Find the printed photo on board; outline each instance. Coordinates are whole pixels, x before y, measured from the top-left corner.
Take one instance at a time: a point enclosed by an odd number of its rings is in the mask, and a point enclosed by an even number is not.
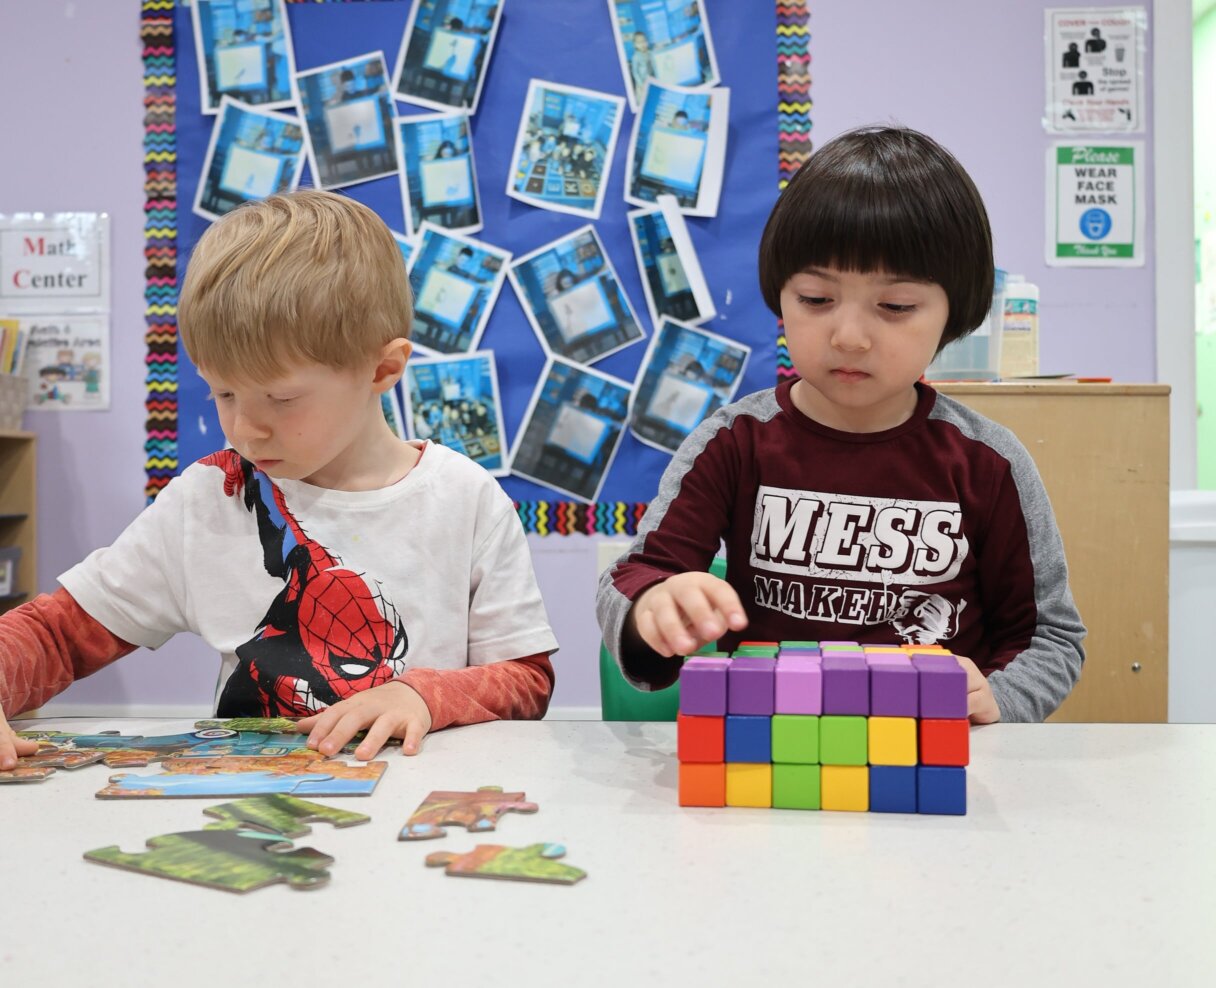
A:
[[[472,233],[481,229],[482,221],[468,115],[460,113],[405,117],[397,120],[402,196],[406,229],[411,236],[426,222],[455,232]]]
[[[636,111],[647,83],[652,80],[665,84],[695,88],[716,85],[719,77],[709,26],[702,0],[608,0],[616,43],[631,109]]]
[[[630,387],[625,381],[553,357],[546,367],[535,389],[512,451],[511,472],[586,502],[596,500],[618,448],[628,413]]]
[[[652,323],[657,326],[662,318],[666,317],[686,323],[699,324],[713,318],[716,311],[683,217],[673,197],[660,195],[658,207],[628,212],[631,237]]]
[[[394,98],[440,110],[466,110],[471,114],[476,112],[498,27],[503,0],[421,0],[412,5],[393,78]]]
[[[245,202],[265,198],[270,195],[294,190],[298,185],[305,154],[303,130],[298,119],[284,114],[247,106],[225,96],[216,117],[193,206],[194,213],[213,221]]]
[[[314,182],[319,188],[332,189],[347,186],[396,173],[398,165],[392,101],[389,96],[382,53],[378,52],[299,73],[296,77],[302,115],[305,121],[310,165]]]
[[[639,384],[631,413],[630,429],[640,441],[667,452],[675,452],[683,440],[706,418],[735,397],[750,353],[750,347],[700,328],[664,319],[649,348],[639,376]]]
[[[498,477],[507,474],[505,437],[494,353],[487,351],[460,355],[413,359],[407,364],[405,380],[406,415],[412,437],[439,443],[464,454]]]
[[[510,266],[509,276],[527,317],[547,353],[579,363],[591,363],[642,339],[644,334],[610,260],[594,227],[588,225],[523,257]]]
[[[511,255],[508,251],[423,223],[409,271],[414,301],[414,323],[410,338],[416,347],[435,353],[466,353],[476,349],[504,280]]]
[[[264,0],[254,3],[244,0],[193,0],[191,14],[198,62],[202,113],[216,114],[223,96],[229,96],[246,104],[270,108],[291,107],[294,103],[292,79],[295,69],[290,29],[283,0]]]
[[[507,195],[543,209],[599,218],[625,104],[622,97],[531,79],[517,133],[507,187]]]
[[[629,166],[625,196],[628,202],[642,206],[654,203],[661,194],[673,195],[685,215],[716,216],[722,183],[730,98],[729,89],[721,88],[700,92],[650,82],[646,89],[641,110],[635,119],[628,156]]]

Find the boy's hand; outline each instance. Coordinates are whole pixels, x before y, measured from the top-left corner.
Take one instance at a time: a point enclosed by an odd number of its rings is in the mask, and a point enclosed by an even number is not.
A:
[[[8,723],[1,711],[0,714],[0,771],[7,771],[17,767],[18,756],[31,755],[37,751],[38,745],[35,741],[19,738]]]
[[[746,628],[748,621],[739,597],[728,582],[704,572],[689,572],[675,575],[648,589],[638,597],[630,611],[627,624],[650,648],[664,656],[690,655],[706,644],[715,641],[728,631],[740,631]]]
[[[432,722],[430,711],[421,695],[405,683],[394,681],[361,692],[329,707],[322,712],[299,721],[298,727],[301,732],[309,732],[307,746],[327,756],[334,756],[361,730],[368,728],[367,735],[354,752],[357,759],[367,761],[375,757],[390,737],[403,738],[402,754],[417,755],[422,738],[429,732]]]
[[[974,724],[986,724],[995,723],[1000,720],[1000,712],[987,680],[972,660],[963,656],[955,656],[967,673],[968,707],[969,720]]]

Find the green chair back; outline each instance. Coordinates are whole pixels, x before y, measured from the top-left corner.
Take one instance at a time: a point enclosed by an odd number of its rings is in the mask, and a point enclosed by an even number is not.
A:
[[[601,692],[601,712],[603,721],[674,721],[678,712],[679,700],[679,681],[668,688],[654,692],[645,692],[635,689],[624,677],[605,645],[601,643],[599,668]],[[710,574],[725,579],[726,561],[720,557],[714,559],[709,569]]]

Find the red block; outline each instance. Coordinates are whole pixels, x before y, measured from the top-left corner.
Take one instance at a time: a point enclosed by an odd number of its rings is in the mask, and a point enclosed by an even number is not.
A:
[[[969,723],[967,719],[935,719],[929,718],[920,720],[920,763],[929,766],[948,766],[963,767],[969,765]]]
[[[678,760],[682,763],[724,763],[724,737],[725,717],[689,715],[679,713],[677,717],[677,734]]]
[[[725,805],[725,796],[726,782],[725,764],[681,763],[679,767],[679,806],[721,807]]]

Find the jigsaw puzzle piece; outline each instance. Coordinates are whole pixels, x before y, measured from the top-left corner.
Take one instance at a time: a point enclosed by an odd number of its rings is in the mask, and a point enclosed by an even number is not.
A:
[[[371,795],[388,764],[382,761],[354,765],[328,759],[316,752],[305,749],[285,756],[268,758],[236,756],[165,759],[158,774],[112,776],[109,785],[96,793],[99,798],[236,797],[279,793],[318,796]]]
[[[116,867],[213,888],[242,893],[284,881],[295,889],[315,888],[329,880],[328,868],[335,859],[312,848],[291,849],[292,843],[281,836],[231,830],[204,830],[155,836],[147,840],[148,852],[125,853],[117,845],[84,852],[87,860]]]
[[[0,784],[9,783],[25,783],[41,781],[53,774],[55,769],[47,766],[37,767],[19,767],[15,769],[0,771]]]
[[[223,719],[201,720],[195,723],[196,730],[225,729],[229,730],[271,734],[289,734],[298,733],[297,720],[281,717],[275,718],[253,717]]]
[[[327,822],[336,827],[347,827],[368,822],[370,816],[323,805],[284,794],[274,794],[246,798],[203,809],[204,814],[217,818],[219,822],[206,824],[206,830],[237,830],[248,827],[280,834],[286,837],[302,836],[310,831],[309,822]]]
[[[219,753],[228,754],[277,754],[281,752],[246,750],[245,735],[273,735],[274,739],[265,742],[268,747],[276,747],[280,744],[288,748],[304,748],[307,743],[307,735],[298,732],[297,720],[286,718],[255,718],[251,717],[222,720],[200,720],[195,723],[196,729],[203,730],[227,729],[242,734],[240,740],[233,743],[232,751],[223,750],[226,746],[219,744],[206,751],[195,748],[189,754]],[[366,734],[366,731],[360,731],[337,754],[352,755]],[[390,738],[384,743],[389,746],[401,744],[401,738]]]
[[[498,818],[506,812],[535,813],[539,808],[537,804],[525,801],[525,792],[505,793],[500,786],[484,786],[473,792],[453,791],[432,791],[407,822],[399,835],[399,840],[424,840],[445,836],[444,826],[464,825],[469,832],[485,832],[495,830]]]
[[[564,857],[565,849],[561,844],[537,843],[519,848],[500,845],[479,845],[469,853],[436,852],[427,856],[425,862],[428,867],[445,867],[447,875],[456,876],[524,881],[571,885],[587,876],[584,870],[558,862],[556,858]]]

